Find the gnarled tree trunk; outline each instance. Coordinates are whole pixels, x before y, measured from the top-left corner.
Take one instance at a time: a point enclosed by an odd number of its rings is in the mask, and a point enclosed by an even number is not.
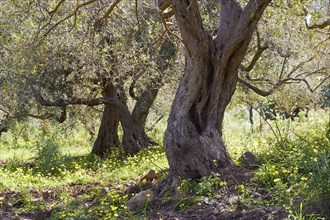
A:
[[[235,90],[238,77],[238,69],[246,52],[249,43],[258,21],[270,0],[251,0],[243,9],[235,0],[221,0],[220,23],[217,37],[213,40],[208,32],[204,30],[198,6],[196,0],[179,1],[173,0],[173,7],[183,40],[187,49],[185,72],[180,84],[172,106],[164,139],[164,145],[170,168],[168,184],[176,186],[182,178],[198,178],[202,176],[209,175],[212,171],[216,171],[220,168],[230,166],[232,161],[222,138],[222,127],[225,110]]]
[[[158,144],[148,136],[145,131],[146,121],[150,109],[163,83],[164,72],[170,65],[170,61],[176,56],[176,48],[169,38],[166,38],[162,45],[158,55],[157,63],[160,74],[149,81],[144,91],[142,91],[136,98],[134,92],[134,84],[131,86],[133,97],[136,101],[133,111],[131,113],[129,110],[126,102],[127,98],[124,89],[119,85],[115,86],[111,84],[109,86],[105,83],[105,90],[104,88],[105,97],[103,98],[112,100],[111,104],[105,104],[104,111],[97,139],[94,144],[92,152],[101,156],[108,151],[114,146],[122,146],[126,153],[131,154],[135,154],[144,148]],[[119,120],[123,130],[123,136],[120,144],[118,137],[118,126]]]
[[[131,114],[127,106],[124,95],[121,91],[118,96],[117,90],[115,86],[111,84],[104,87],[104,99],[113,101],[110,103],[105,103],[104,110],[97,138],[93,146],[92,153],[93,153],[99,156],[103,156],[114,147],[122,147],[127,153],[132,154],[136,153],[147,146],[144,136],[145,132],[139,129],[139,128],[143,126],[138,126],[139,124],[135,123]],[[123,134],[122,141],[119,140],[118,131],[119,121],[123,129]]]
[[[115,146],[118,147],[120,146],[120,143],[118,135],[119,115],[119,110],[116,105],[109,104],[105,104],[103,114],[96,141],[95,141],[91,152],[99,156],[103,156]],[[114,87],[115,86],[110,85],[104,88],[104,97],[107,98],[113,99],[116,95],[116,91]]]
[[[141,149],[149,147],[144,138],[144,132],[142,132],[134,121],[132,116],[127,106],[126,105],[121,109],[120,116],[120,122],[123,129],[123,133],[122,144],[123,148],[128,154],[132,154],[133,155],[140,151]]]
[[[114,100],[113,103],[105,104],[104,110],[97,138],[93,146],[92,153],[102,156],[113,147],[117,147],[121,146],[128,154],[135,154],[145,147],[157,144],[146,134],[145,129],[146,119],[149,113],[149,111],[158,93],[159,88],[157,88],[142,92],[134,108],[132,114],[129,110],[126,102],[126,98],[123,91],[119,92],[119,97],[117,93],[118,92],[115,86],[112,85],[104,89],[105,94],[104,98]],[[121,142],[118,137],[118,127],[120,121],[123,131],[123,136]]]

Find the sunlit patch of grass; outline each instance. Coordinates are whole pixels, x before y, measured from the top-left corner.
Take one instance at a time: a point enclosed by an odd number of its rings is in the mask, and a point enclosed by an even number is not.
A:
[[[31,186],[38,187],[55,186],[69,184],[88,184],[94,182],[102,182],[106,184],[124,181],[133,178],[137,178],[150,169],[154,169],[158,172],[167,169],[168,165],[165,156],[160,147],[158,147],[151,150],[141,152],[133,157],[128,157],[122,160],[116,157],[112,157],[102,160],[94,156],[80,157],[73,159],[59,155],[50,153],[53,158],[49,158],[44,162],[42,162],[42,158],[36,161],[34,167],[26,167],[24,163],[16,162],[18,163],[13,164],[9,162],[0,168],[1,172],[0,175],[1,179],[0,190],[7,188],[12,189],[23,188]]]
[[[330,216],[330,203],[328,202],[330,197],[330,141],[326,136],[327,122],[316,113],[307,120],[291,122],[290,129],[285,132],[279,139],[268,139],[268,148],[261,152],[260,156],[264,164],[256,171],[256,180],[258,184],[268,189],[273,194],[272,204],[279,205],[286,207],[292,213],[297,211],[299,205],[297,201],[304,204],[302,212],[305,214],[318,214],[322,216]]]
[[[47,138],[52,140],[60,146],[60,149],[63,154],[72,156],[85,155],[89,153],[92,145],[89,134],[88,133],[81,124],[69,120],[62,124],[55,124],[48,121],[32,120],[24,122],[18,122],[12,126],[9,131],[1,134],[0,139],[0,160],[4,161],[16,158],[26,161],[34,157],[42,140]]]
[[[104,161],[103,165],[98,172],[104,179],[110,178],[114,181],[121,181],[130,179],[133,176],[137,176],[141,175],[152,168],[158,172],[164,170],[168,169],[168,163],[166,159],[165,154],[163,151],[161,146],[158,146],[151,149],[145,150],[140,152],[136,155],[132,157],[128,157],[122,160],[118,159],[117,157],[113,157],[108,159]]]
[[[153,168],[161,178],[167,175],[168,163],[162,146],[158,146],[144,150],[132,157],[125,156],[116,148],[103,159],[89,153],[93,144],[89,136],[82,126],[69,124],[64,125],[67,129],[53,125],[33,122],[27,125],[18,125],[11,131],[2,135],[0,141],[0,160],[7,160],[5,164],[0,164],[0,191],[14,190],[24,195],[19,198],[23,203],[18,212],[44,209],[52,207],[53,211],[52,219],[91,219],[94,215],[104,219],[115,219],[119,216],[130,218],[145,218],[145,210],[134,214],[127,212],[123,206],[130,195],[124,193],[127,181],[132,180],[138,182],[141,175]],[[232,157],[237,160],[244,151],[252,151],[260,158],[263,163],[256,172],[256,178],[252,185],[237,184],[236,189],[243,205],[249,208],[257,206],[281,206],[294,216],[296,212],[306,217],[306,213],[315,211],[311,207],[320,207],[321,211],[329,207],[329,177],[330,157],[329,140],[325,137],[326,129],[325,112],[311,112],[309,118],[292,121],[287,120],[265,123],[252,133],[248,118],[248,112],[244,109],[235,109],[227,113],[224,128],[224,137]],[[164,201],[168,200],[173,210],[181,210],[200,202],[204,204],[211,204],[221,197],[220,190],[226,188],[226,183],[215,173],[198,181],[184,180],[180,186],[181,197],[176,199],[163,197]],[[43,191],[47,189],[53,190],[56,195],[53,201],[37,200],[31,191]],[[74,197],[65,191],[73,186],[85,186],[91,189]],[[162,121],[159,128],[150,133],[156,140],[161,140],[166,123]],[[268,197],[261,199],[251,198],[260,186],[266,190]],[[102,188],[115,185],[119,188],[110,188],[109,192],[101,194]],[[295,203],[298,198],[302,198],[302,211]]]

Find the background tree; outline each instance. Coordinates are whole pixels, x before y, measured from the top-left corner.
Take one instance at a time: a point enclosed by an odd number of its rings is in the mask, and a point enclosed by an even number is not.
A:
[[[305,17],[304,11],[315,6],[316,2],[305,2],[305,5],[289,3],[285,1],[280,4],[272,3],[260,23],[239,73],[240,78],[239,95],[241,100],[247,104],[251,109],[258,109],[260,103],[275,102],[277,114],[278,118],[292,115],[292,112],[298,108],[314,108],[319,98],[322,86],[329,78],[329,59],[328,52],[329,44],[327,32],[310,30],[306,25],[304,21]],[[257,94],[264,97],[259,97],[247,91],[246,88],[249,88]],[[318,14],[326,14],[326,10],[322,12],[318,8]],[[327,7],[322,7],[323,11]]]
[[[74,110],[67,107],[74,105],[85,105],[91,107],[104,105],[100,128],[92,152],[101,156],[112,147],[122,145],[126,152],[133,154],[155,142],[146,135],[145,128],[146,118],[161,86],[169,80],[170,62],[175,59],[175,44],[168,36],[152,36],[150,32],[162,28],[159,17],[155,16],[158,12],[155,6],[145,5],[135,12],[141,15],[137,21],[134,16],[129,17],[126,13],[135,14],[134,4],[130,4],[124,11],[114,12],[111,18],[107,18],[116,5],[120,9],[119,1],[114,3],[108,9],[106,4],[93,4],[95,0],[78,5],[61,1],[55,2],[37,2],[29,4],[17,5],[10,3],[6,5],[13,13],[16,26],[5,29],[8,35],[17,37],[7,42],[8,53],[5,57],[5,71],[12,74],[13,83],[6,83],[7,91],[11,90],[16,91],[22,89],[27,100],[21,101],[23,97],[18,91],[15,105],[25,105],[17,108],[21,114],[41,118],[54,118],[61,123],[66,119],[67,111]],[[129,93],[135,100],[135,106],[130,112],[129,105]],[[121,142],[118,136],[119,121],[123,130],[123,137]],[[4,74],[4,79],[8,81],[8,74]],[[125,21],[127,25],[118,25]],[[14,58],[18,62],[11,62]],[[24,83],[24,88],[19,86]],[[58,108],[63,109],[58,113]],[[3,23],[9,23],[9,19]]]

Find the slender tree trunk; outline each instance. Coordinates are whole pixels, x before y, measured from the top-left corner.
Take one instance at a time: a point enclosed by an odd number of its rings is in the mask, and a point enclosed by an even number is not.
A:
[[[154,87],[149,90],[146,90],[142,92],[136,103],[132,112],[132,115],[133,121],[139,133],[141,133],[143,141],[147,146],[157,145],[157,143],[151,138],[146,134],[146,123],[147,117],[149,114],[150,109],[153,103],[157,96],[159,89],[158,87]]]
[[[183,40],[187,49],[185,73],[181,81],[173,103],[164,137],[164,145],[170,168],[168,182],[171,186],[178,186],[180,179],[191,178],[197,178],[208,175],[220,168],[231,166],[233,162],[222,139],[222,127],[225,110],[235,90],[238,77],[238,69],[244,57],[257,23],[270,0],[251,0],[244,9],[235,0],[220,0],[221,6],[219,31],[216,38],[212,40],[211,36],[204,30],[198,6],[196,0],[180,1],[173,0],[173,7]]]
[[[251,106],[250,105],[248,110],[249,112],[249,119],[251,127],[251,130],[253,134],[254,132],[254,127],[253,112],[253,107]]]
[[[159,90],[163,84],[163,80],[166,70],[170,67],[170,63],[172,59],[176,56],[176,48],[170,38],[166,38],[162,44],[158,54],[157,65],[159,71],[159,75],[150,80],[144,90],[140,93],[138,97],[135,97],[134,90],[132,90],[133,95],[136,100],[134,108],[131,115],[133,123],[132,122],[130,127],[134,129],[126,134],[124,131],[123,145],[127,143],[138,142],[142,148],[148,147],[157,144],[153,139],[148,136],[145,130],[147,117],[149,114],[150,109],[154,102],[158,94]],[[125,120],[128,120],[129,115],[126,115]],[[133,135],[132,131],[136,133]]]
[[[107,152],[111,150],[112,147],[119,147],[120,143],[118,135],[119,115],[119,110],[115,105],[105,104],[103,114],[96,141],[95,141],[93,146],[92,153],[93,153],[99,156],[104,156]],[[114,98],[116,95],[116,91],[114,87],[115,86],[110,85],[104,89],[104,97],[107,98]]]

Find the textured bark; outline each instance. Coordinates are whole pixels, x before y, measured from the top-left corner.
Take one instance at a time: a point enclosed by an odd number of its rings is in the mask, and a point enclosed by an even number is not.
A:
[[[127,106],[125,105],[124,105],[120,113],[120,122],[123,129],[123,131],[122,146],[126,153],[133,155],[140,151],[141,149],[149,147],[145,140],[143,134],[146,132],[142,132],[134,121],[132,116]]]
[[[95,155],[103,156],[106,152],[110,151],[112,147],[122,147],[126,153],[131,154],[135,154],[144,148],[149,147],[153,140],[149,138],[145,132],[145,121],[149,110],[148,106],[142,106],[143,102],[137,106],[141,106],[140,110],[133,111],[135,118],[133,117],[128,108],[125,101],[121,100],[117,100],[117,105],[111,104],[105,104],[104,110],[97,138],[93,146],[92,153],[97,154]],[[116,91],[114,87],[110,88],[112,89],[107,90],[105,98],[110,96],[114,99],[118,99]],[[123,131],[123,137],[121,143],[118,136],[118,126],[120,121]]]
[[[208,175],[212,172],[224,167],[231,166],[232,161],[222,138],[222,125],[225,110],[235,90],[238,77],[238,69],[244,57],[257,23],[270,0],[252,0],[243,8],[234,0],[221,0],[220,22],[218,36],[213,40],[204,29],[196,0],[179,1],[173,0],[173,7],[182,38],[187,49],[185,72],[181,81],[172,106],[164,139],[164,145],[170,168],[168,184],[175,186],[179,183],[179,179],[192,178],[197,178]]]
[[[133,121],[139,133],[141,133],[143,140],[144,144],[148,146],[156,145],[157,143],[149,137],[146,133],[146,127],[145,129],[146,124],[146,120],[149,113],[149,111],[153,103],[157,96],[159,89],[160,88],[156,87],[149,90],[147,90],[143,91],[140,96],[133,109],[132,114]]]
[[[95,141],[91,152],[99,156],[103,156],[115,146],[119,147],[120,143],[118,135],[119,115],[119,110],[115,105],[105,104],[102,118],[96,141]],[[108,87],[104,89],[105,98],[113,98],[116,96],[116,92],[114,87],[112,86],[108,86]]]

